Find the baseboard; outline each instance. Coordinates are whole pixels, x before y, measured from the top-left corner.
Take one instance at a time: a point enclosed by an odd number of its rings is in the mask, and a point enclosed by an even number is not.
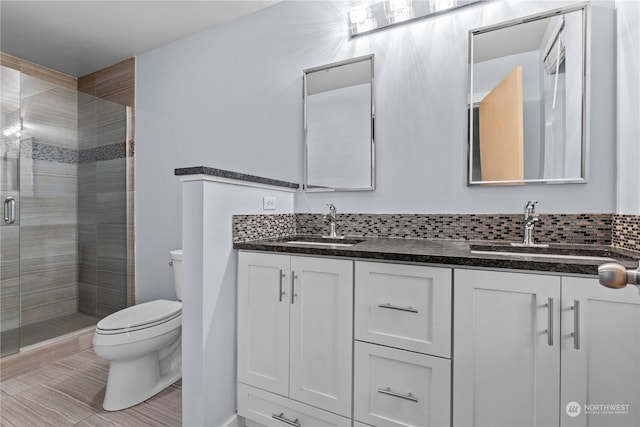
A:
[[[222,425],[222,427],[244,427],[244,418],[238,415],[239,414],[234,414],[233,416]]]

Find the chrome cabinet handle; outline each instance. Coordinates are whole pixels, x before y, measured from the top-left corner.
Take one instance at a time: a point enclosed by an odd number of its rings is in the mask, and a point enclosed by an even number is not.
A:
[[[544,305],[548,308],[548,327],[547,331],[548,337],[548,345],[553,347],[554,343],[554,337],[553,339],[554,331],[554,299],[549,296],[548,303]]]
[[[417,403],[418,399],[410,392],[405,395],[405,394],[400,393],[393,391],[392,391],[390,387],[385,387],[387,388],[378,389],[379,393],[395,397],[402,399],[411,401]]]
[[[391,303],[387,303],[385,304],[379,304],[378,307],[381,308],[396,310],[407,312],[416,313],[417,315],[418,311],[418,310],[410,306],[406,307],[392,305]]]
[[[291,283],[291,304],[294,304],[294,300],[297,295],[295,292],[295,281],[298,277],[293,270],[291,273],[292,274]]]
[[[580,300],[574,300],[574,304],[571,308],[574,312],[574,332],[571,333],[574,339],[574,349],[580,350]]]
[[[16,201],[12,196],[8,196],[4,202],[4,222],[7,224],[11,224],[15,223],[16,217]]]
[[[292,426],[297,427],[301,427],[301,425],[298,418],[292,421],[288,419],[283,416],[283,412],[279,413],[281,414],[272,414],[272,418]]]
[[[279,284],[279,302],[282,302],[283,300],[283,296],[287,293],[283,291],[283,280],[286,275],[283,271],[284,270],[280,269]]]

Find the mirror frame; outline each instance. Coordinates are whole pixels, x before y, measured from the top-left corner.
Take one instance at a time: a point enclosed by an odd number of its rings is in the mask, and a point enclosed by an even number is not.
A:
[[[590,33],[590,4],[585,2],[560,8],[549,10],[535,14],[469,30],[468,50],[469,54],[468,60],[469,66],[469,88],[468,95],[467,146],[468,151],[467,160],[467,186],[504,186],[530,184],[564,184],[571,183],[584,184],[588,182],[589,147],[590,135],[589,125],[590,109],[590,50],[591,46]],[[583,47],[582,74],[583,78],[582,87],[581,152],[581,176],[573,178],[541,178],[517,180],[505,180],[491,181],[473,180],[473,132],[474,120],[473,97],[474,35],[480,34],[559,15],[578,11],[582,11],[582,33]]]
[[[306,192],[328,192],[343,191],[347,192],[356,191],[372,191],[376,189],[375,172],[375,95],[374,54],[370,54],[302,70],[303,71],[303,126],[304,138],[303,163],[304,173],[302,189]],[[338,187],[316,186],[309,184],[308,175],[309,168],[308,161],[309,145],[307,119],[307,84],[308,74],[337,67],[359,62],[367,61],[368,59],[371,63],[371,80],[370,109],[371,113],[370,128],[371,139],[370,146],[370,185],[361,187]]]

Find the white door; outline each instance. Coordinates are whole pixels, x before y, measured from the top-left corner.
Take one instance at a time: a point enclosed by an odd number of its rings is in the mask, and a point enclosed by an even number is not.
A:
[[[289,317],[290,257],[284,255],[240,252],[238,260],[238,381],[286,396],[289,391]]]
[[[351,417],[352,345],[353,261],[306,257],[291,257],[291,272],[293,276],[293,283],[291,299],[290,374],[290,398],[348,417]]]
[[[610,289],[600,286],[597,279],[562,277],[563,340],[562,356],[561,420],[563,426],[640,426],[640,296],[635,286],[617,290]]]
[[[453,414],[453,426],[559,426],[560,353],[559,328],[560,278],[554,276],[470,270],[455,270],[454,277]]]

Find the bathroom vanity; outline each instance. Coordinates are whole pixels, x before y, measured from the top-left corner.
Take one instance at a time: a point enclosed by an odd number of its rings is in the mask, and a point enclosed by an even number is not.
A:
[[[480,425],[639,425],[640,411],[640,297],[634,287],[613,291],[597,284],[597,266],[604,261],[593,253],[581,256],[529,255],[478,250],[478,245],[464,241],[361,238],[338,245],[301,237],[235,243],[238,253],[238,414],[246,418],[247,425],[333,426]],[[624,262],[629,268],[638,264],[630,258]]]

